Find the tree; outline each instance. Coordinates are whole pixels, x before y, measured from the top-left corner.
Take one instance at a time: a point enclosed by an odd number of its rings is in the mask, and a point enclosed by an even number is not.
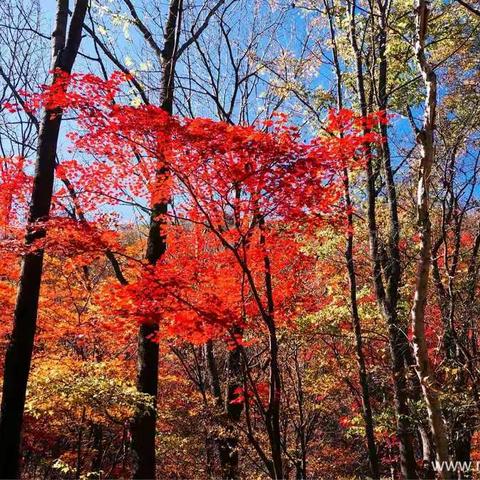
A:
[[[417,140],[421,150],[417,197],[417,219],[420,237],[420,249],[414,299],[411,314],[414,350],[416,361],[416,368],[426,403],[438,461],[441,465],[449,460],[448,443],[440,401],[437,393],[431,382],[434,381],[427,347],[424,322],[431,262],[431,227],[429,215],[429,203],[430,179],[434,158],[434,132],[436,116],[437,94],[436,76],[427,59],[425,49],[425,41],[429,22],[430,6],[425,2],[421,1],[416,5],[417,23],[417,38],[415,51],[420,70],[426,87],[426,92],[424,118],[422,128],[417,131]],[[451,478],[451,473],[446,471],[441,471],[442,478]]]
[[[357,276],[354,255],[354,226],[353,207],[350,188],[349,169],[345,168],[343,172],[344,198],[347,221],[347,225],[345,257],[349,281],[350,293],[350,303],[352,323],[355,333],[355,340],[359,379],[362,391],[362,404],[368,452],[371,473],[373,478],[379,477],[379,470],[377,450],[375,439],[373,416],[372,412],[364,351],[361,325],[358,306],[357,291]],[[332,49],[333,63],[336,79],[337,106],[340,111],[343,107],[342,70],[341,70],[333,12],[327,0],[324,3],[328,20]]]
[[[12,334],[6,356],[0,424],[0,476],[7,478],[15,478],[19,476],[21,432],[26,390],[34,340],[43,262],[43,250],[26,254],[23,260],[22,271],[18,289]],[[42,119],[37,150],[37,158],[26,238],[27,245],[44,236],[45,230],[36,228],[35,223],[48,217],[52,196],[56,149],[59,133],[62,113],[61,109],[50,109],[46,108]],[[79,49],[83,22],[86,14],[88,2],[84,0],[77,0],[67,33],[68,11],[68,1],[58,1],[55,30],[52,35],[52,68],[54,72],[52,80],[53,86],[58,80],[59,71],[70,73]]]
[[[80,95],[73,92],[60,96],[61,104],[75,109],[79,124],[87,132],[72,137],[79,148],[98,157],[103,156],[113,168],[109,174],[104,161],[96,166],[104,171],[101,181],[107,183],[114,175],[113,189],[121,195],[123,182],[128,182],[130,191],[147,193],[159,201],[171,196],[185,199],[174,209],[174,218],[206,229],[232,264],[224,269],[237,271],[237,292],[243,291],[239,286],[245,281],[258,316],[269,333],[269,399],[266,407],[262,406],[256,384],[250,385],[260,406],[267,435],[270,453],[266,453],[251,433],[250,437],[272,478],[282,478],[284,465],[280,425],[281,371],[278,360],[277,322],[281,322],[282,314],[275,307],[272,261],[277,261],[276,270],[288,259],[295,261],[302,257],[294,237],[298,228],[308,233],[309,223],[318,224],[318,215],[332,211],[335,183],[330,183],[338,162],[342,164],[362,152],[365,139],[376,140],[377,134],[363,132],[362,128],[376,121],[377,117],[358,119],[346,110],[331,116],[330,129],[345,132],[342,137],[330,136],[309,144],[298,143],[295,129],[268,123],[266,127],[275,129],[273,134],[263,133],[252,127],[235,127],[202,119],[182,120],[171,117],[160,107],[148,106],[137,108],[110,104],[119,80],[114,80],[113,87],[97,78],[87,77],[92,85],[83,86],[81,76],[70,80],[71,85],[80,85]],[[187,304],[190,328],[195,334],[196,316],[201,325],[207,322],[207,331],[220,327],[223,318],[238,319],[222,328],[241,327],[241,314],[209,313],[211,298],[208,289],[199,288],[200,298],[205,304],[192,304],[198,286],[188,284],[188,278],[196,278],[185,269],[186,262],[174,263],[175,273],[164,260],[156,266],[151,264],[139,282],[127,284],[127,303],[142,306],[129,314],[160,335],[172,314],[175,323],[188,320],[181,305]],[[148,180],[149,190],[145,191],[142,178],[133,184],[128,172],[140,160]],[[168,218],[172,214],[167,210],[155,218],[168,235]],[[179,264],[185,277],[180,284],[190,293],[175,293]],[[158,182],[158,161],[164,157],[169,172]],[[176,234],[171,237],[173,255],[183,243]],[[87,182],[97,182],[100,176],[89,173]],[[277,251],[289,255],[280,261],[273,253]],[[280,219],[285,224],[281,237],[277,231]],[[104,97],[89,98],[91,92],[103,92]],[[50,98],[59,93],[50,91],[43,94]],[[92,190],[84,180],[83,189]],[[162,299],[167,302],[168,310],[164,310]],[[152,281],[159,285],[154,291]],[[144,298],[147,291],[151,299]],[[188,328],[180,323],[179,328]]]

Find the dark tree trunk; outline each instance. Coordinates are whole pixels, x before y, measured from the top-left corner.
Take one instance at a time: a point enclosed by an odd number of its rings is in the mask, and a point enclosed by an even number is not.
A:
[[[156,460],[155,447],[156,425],[156,402],[158,390],[158,379],[159,349],[156,339],[158,324],[142,324],[138,331],[137,386],[138,391],[151,395],[154,402],[154,408],[146,412],[137,411],[131,427],[134,464],[134,478],[141,479],[156,479]],[[165,43],[161,55],[162,66],[161,107],[169,114],[173,114],[174,73],[182,6],[182,0],[171,0],[165,33]],[[168,205],[166,201],[152,205],[152,210],[146,250],[146,259],[153,267],[166,251],[166,240],[161,231],[161,227]],[[168,175],[168,166],[164,164],[164,159],[159,158],[157,174],[159,183]]]
[[[205,344],[205,356],[207,364],[210,380],[210,385],[212,393],[215,399],[218,406],[222,406],[222,395],[221,390],[220,379],[218,371],[212,339]]]
[[[403,332],[399,331],[396,319],[394,312],[390,312],[395,317],[387,316],[389,332],[390,353],[391,359],[395,408],[397,424],[397,433],[399,440],[399,446],[402,476],[407,479],[417,479],[416,465],[413,448],[413,435],[410,417],[410,413],[407,402],[408,398],[404,357],[405,349],[409,348],[408,343],[404,341]]]
[[[379,466],[377,450],[375,439],[373,418],[371,406],[366,364],[363,349],[362,331],[358,309],[356,289],[356,275],[353,254],[353,215],[351,209],[350,191],[349,186],[348,171],[344,170],[344,175],[345,195],[347,211],[347,217],[349,232],[347,235],[347,245],[345,255],[347,266],[350,285],[350,301],[351,315],[355,339],[356,356],[357,360],[359,380],[361,388],[362,410],[363,416],[365,423],[365,432],[367,443],[369,461],[372,478],[376,479],[380,478]]]
[[[396,225],[396,202],[393,178],[389,169],[388,157],[384,156],[384,165],[386,172],[392,226],[390,252],[392,260],[385,270],[389,284],[386,292],[383,279],[382,264],[376,216],[376,176],[373,171],[371,152],[367,151],[367,179],[368,209],[367,214],[371,256],[372,260],[374,285],[377,301],[388,326],[392,375],[397,425],[397,433],[399,441],[400,460],[402,476],[409,479],[417,479],[416,465],[413,447],[413,435],[410,427],[404,354],[408,344],[404,339],[405,333],[399,324],[396,307],[398,294],[399,270],[399,259],[395,247],[398,243],[398,221]],[[356,21],[356,0],[350,2],[350,41],[355,54],[357,85],[361,112],[363,116],[367,115],[368,107],[365,93],[362,54],[357,42]],[[382,63],[380,72],[384,81],[386,81],[386,64]],[[385,83],[379,87],[382,95],[381,104],[385,101],[384,91]]]
[[[103,454],[103,429],[102,425],[95,424],[92,426],[93,432],[93,447],[95,451],[94,457],[93,457],[91,470],[94,472],[100,472],[102,468]],[[100,478],[104,475],[99,474],[98,478]]]
[[[146,410],[137,410],[131,426],[134,472],[134,478],[143,479],[156,479],[156,452],[155,447],[156,425],[156,403],[158,386],[159,345],[156,337],[158,332],[158,324],[154,323],[150,324],[140,324],[138,335],[137,368],[137,388],[139,392],[151,395],[154,403],[153,408]],[[166,250],[166,242],[160,231],[160,222],[157,217],[166,212],[166,204],[153,206],[150,227],[146,251],[146,258],[153,267]]]
[[[156,424],[156,404],[153,408],[148,410],[137,411],[132,424],[132,442],[133,458],[135,467],[134,478],[145,479],[151,479],[155,478],[156,461],[155,444]],[[158,390],[158,344],[154,338],[158,330],[157,324],[143,324],[139,327],[138,340],[137,379],[137,388],[140,392],[148,394],[152,396],[155,403]]]
[[[452,429],[455,435],[452,439],[452,448],[454,461],[467,465],[471,462],[471,453],[473,430],[471,424],[471,418],[461,418],[459,422],[453,425]],[[466,480],[472,478],[472,471],[458,471],[458,480]]]
[[[43,250],[39,249],[25,255],[22,264],[13,322],[13,328],[6,354],[3,381],[3,392],[0,419],[0,478],[18,478],[20,473],[20,454],[22,425],[26,392],[34,342],[40,289],[43,266]],[[45,111],[40,125],[33,188],[26,237],[27,246],[46,235],[45,229],[33,230],[35,222],[48,219],[52,197],[57,144],[62,116],[62,111],[58,109],[53,111]],[[80,45],[82,28],[89,0],[77,0],[67,37],[68,7],[68,0],[58,0],[55,29],[52,35],[52,68],[62,70],[67,73],[71,72]]]
[[[348,231],[346,241],[345,257],[348,274],[350,290],[350,301],[351,317],[355,335],[355,344],[357,360],[359,379],[362,391],[362,410],[365,423],[365,433],[371,474],[374,479],[379,478],[379,464],[374,432],[374,425],[372,412],[365,359],[363,352],[363,343],[360,319],[358,311],[357,292],[356,273],[353,248],[353,236],[354,226],[350,191],[349,172],[345,168],[343,172],[344,194],[345,205],[347,212],[347,217]],[[328,0],[324,0],[327,15],[329,22],[330,35],[332,43],[332,50],[336,77],[337,105],[339,110],[343,109],[342,74],[339,58],[333,14]]]
[[[240,419],[243,409],[243,403],[231,403],[237,397],[236,389],[241,386],[241,365],[242,359],[241,352],[242,346],[238,345],[234,349],[229,352],[227,364],[227,380],[225,400],[225,409],[227,421],[227,434],[222,446],[219,447],[220,458],[222,473],[222,478],[229,480],[235,480],[239,478],[239,464],[238,439],[235,433],[235,425]],[[240,333],[240,330],[235,333]]]
[[[272,317],[267,325],[269,330],[270,356],[270,382],[269,405],[267,411],[267,430],[270,442],[273,478],[277,480],[283,479],[282,438],[280,424],[281,390],[281,385],[280,370],[278,360],[278,342],[276,332],[276,328]]]
[[[281,381],[280,368],[278,360],[278,352],[279,348],[274,317],[274,306],[272,280],[270,259],[268,255],[264,255],[265,289],[267,303],[267,311],[264,315],[264,320],[267,326],[269,334],[269,345],[270,361],[269,398],[268,407],[266,413],[266,425],[271,449],[272,471],[274,480],[279,480],[283,479],[282,436],[280,426],[281,392]],[[265,244],[265,238],[263,233],[264,225],[264,218],[262,217],[259,223],[262,231],[260,239],[261,244]]]

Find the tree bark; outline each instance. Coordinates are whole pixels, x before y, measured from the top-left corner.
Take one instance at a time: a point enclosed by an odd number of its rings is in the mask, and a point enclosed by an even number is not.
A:
[[[282,439],[280,427],[281,386],[280,371],[278,361],[278,344],[275,325],[272,317],[268,327],[269,331],[270,365],[270,383],[269,406],[267,412],[267,430],[269,435],[272,458],[272,464],[275,480],[282,480],[283,476]]]
[[[383,310],[389,329],[389,338],[394,380],[394,392],[397,415],[397,429],[399,433],[402,470],[406,478],[414,478],[415,466],[415,458],[413,448],[413,438],[408,419],[409,412],[407,404],[407,378],[405,367],[409,365],[410,347],[406,334],[401,329],[397,311],[399,296],[399,288],[401,277],[400,252],[399,244],[400,238],[400,225],[398,215],[397,195],[391,161],[391,156],[388,139],[388,126],[382,122],[380,129],[384,141],[381,146],[382,164],[387,193],[390,228],[388,234],[388,242],[386,246],[388,258],[387,263],[383,266],[386,279],[386,286],[384,296],[380,295]],[[379,34],[378,39],[379,65],[378,88],[378,108],[383,111],[387,111],[388,105],[387,84],[388,64],[386,50],[387,46],[389,1],[385,0],[377,0],[379,13],[378,20]],[[375,189],[373,184],[371,192]]]
[[[229,352],[227,364],[227,380],[225,402],[225,409],[228,423],[227,427],[228,431],[224,452],[224,462],[222,462],[222,476],[227,480],[235,480],[239,478],[239,467],[238,438],[235,436],[234,425],[239,422],[243,409],[243,403],[231,403],[237,395],[236,391],[241,385],[241,349],[244,347],[237,345],[234,349]]]
[[[23,259],[13,320],[13,329],[7,349],[3,379],[3,391],[0,418],[0,478],[17,478],[20,473],[20,455],[22,426],[26,391],[34,343],[44,254],[43,248],[26,254]],[[45,229],[34,229],[36,222],[48,219],[53,190],[56,151],[62,115],[62,109],[44,110],[40,126],[32,194],[25,243],[29,245],[46,235]],[[58,0],[55,28],[52,34],[52,70],[59,69],[70,74],[80,46],[82,28],[88,5],[88,0],[77,0],[67,34],[68,12],[68,0]],[[57,80],[54,73],[52,83]]]
[[[94,455],[92,462],[91,470],[94,472],[98,472],[98,478],[100,479],[104,476],[100,473],[102,468],[104,449],[103,442],[103,428],[101,424],[93,424],[92,426]]]
[[[225,400],[223,401],[213,349],[208,349],[210,342],[207,342],[207,362],[211,379],[211,385],[213,394],[222,410],[222,418],[225,420],[219,422],[221,427],[221,435],[216,438],[216,443],[220,464],[221,478],[227,480],[235,480],[239,478],[239,466],[238,439],[235,432],[235,425],[240,419],[243,409],[243,403],[233,402],[238,395],[237,388],[242,385],[241,380],[241,345],[236,345],[234,349],[229,351],[227,362],[227,371]],[[241,334],[241,328],[235,328],[232,335],[237,335]]]
[[[416,362],[416,370],[422,389],[436,450],[436,457],[438,462],[449,462],[448,441],[441,406],[428,353],[427,341],[425,331],[425,317],[431,261],[431,227],[429,215],[429,196],[430,178],[434,157],[434,133],[436,112],[437,90],[436,74],[431,67],[426,57],[425,46],[430,10],[430,4],[425,0],[418,0],[416,4],[416,35],[415,52],[420,71],[426,88],[426,92],[423,125],[417,132],[417,143],[419,147],[421,156],[417,189],[417,223],[420,236],[420,251],[417,266],[416,284],[413,304],[411,312],[411,323],[413,334],[414,355]],[[442,471],[439,476],[445,479],[452,478],[452,472]]]
[[[367,163],[366,167],[368,203],[367,217],[370,243],[370,250],[373,268],[373,279],[377,302],[388,327],[393,386],[397,427],[397,435],[399,440],[400,466],[403,477],[409,479],[417,479],[416,466],[413,448],[413,440],[409,420],[409,411],[407,401],[407,391],[404,352],[408,345],[403,337],[404,334],[399,327],[396,306],[396,295],[391,298],[385,290],[382,273],[382,266],[380,255],[379,237],[376,219],[376,194],[375,175],[373,169],[370,149],[367,147]],[[357,37],[355,16],[356,12],[356,1],[353,0],[350,6],[350,39],[355,58],[357,85],[361,112],[363,116],[368,115],[368,108],[365,91],[363,68],[363,63]],[[394,286],[398,281],[398,277],[390,282],[388,289],[395,293]],[[386,73],[386,64],[382,68]]]
[[[146,393],[152,396],[154,403],[153,409],[149,411],[137,411],[131,426],[133,458],[134,462],[134,478],[141,479],[156,479],[156,460],[155,447],[158,382],[159,349],[156,337],[158,330],[158,324],[153,324],[142,324],[139,328],[138,339],[137,374],[137,388],[139,392]],[[163,109],[171,115],[173,111],[174,79],[176,56],[183,0],[171,0],[165,32],[165,40],[164,47],[161,52],[162,70],[162,78],[160,104]],[[145,258],[153,267],[166,251],[166,237],[161,233],[161,228],[168,206],[167,200],[153,205],[152,206]],[[168,168],[164,158],[158,158],[159,167],[156,173],[160,184],[168,173]],[[126,1],[127,5],[131,6],[130,2]]]
[[[351,206],[348,171],[344,170],[344,187],[347,211],[347,219],[349,232],[347,234],[347,244],[345,254],[350,286],[350,302],[351,316],[355,339],[355,347],[358,370],[359,380],[361,388],[362,412],[365,424],[365,433],[367,444],[369,461],[372,478],[376,479],[380,478],[379,464],[374,431],[374,424],[371,406],[367,372],[365,359],[363,351],[363,342],[361,325],[358,308],[356,289],[356,276],[355,265],[353,255],[353,214],[351,210]]]
[[[345,256],[349,281],[350,293],[350,304],[351,318],[355,336],[355,345],[357,361],[359,380],[362,392],[361,396],[362,402],[362,412],[365,423],[365,434],[369,461],[372,478],[377,479],[380,475],[377,449],[375,440],[374,427],[367,373],[363,348],[363,343],[361,325],[358,309],[357,294],[356,272],[353,249],[354,233],[353,209],[350,193],[349,170],[345,168],[343,172],[344,194],[343,193],[347,215],[347,228]],[[342,80],[342,73],[338,56],[338,51],[333,16],[328,0],[324,0],[324,3],[329,23],[330,36],[332,43],[332,50],[334,67],[336,76],[337,106],[340,111],[343,107]]]
[[[269,256],[265,252],[264,259],[265,289],[267,304],[267,310],[264,314],[264,320],[267,326],[269,334],[270,375],[269,382],[269,394],[268,407],[266,411],[266,424],[271,450],[271,465],[272,477],[276,480],[283,480],[282,438],[280,424],[281,394],[281,384],[280,367],[278,361],[278,352],[279,348],[274,317],[274,303],[271,270],[271,265]],[[259,222],[261,232],[260,243],[265,246],[264,226],[265,228],[264,218],[262,217]]]

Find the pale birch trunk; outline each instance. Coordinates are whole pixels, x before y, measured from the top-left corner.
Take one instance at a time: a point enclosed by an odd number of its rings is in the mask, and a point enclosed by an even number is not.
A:
[[[437,95],[437,85],[435,72],[427,60],[425,50],[425,43],[430,11],[430,3],[425,0],[417,0],[415,9],[416,15],[416,35],[415,52],[420,71],[426,88],[424,115],[422,126],[417,132],[417,142],[420,152],[420,160],[417,189],[417,223],[420,240],[420,248],[417,271],[414,300],[411,312],[411,320],[416,368],[425,402],[436,450],[436,458],[438,462],[449,462],[448,441],[438,391],[435,384],[429,356],[425,332],[425,316],[431,260],[431,226],[429,216],[429,192],[431,172],[434,159],[434,135]],[[439,476],[445,479],[452,478],[452,472],[442,471]]]

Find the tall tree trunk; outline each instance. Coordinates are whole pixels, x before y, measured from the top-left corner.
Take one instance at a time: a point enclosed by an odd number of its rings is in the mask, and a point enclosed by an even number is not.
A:
[[[134,464],[134,478],[143,479],[156,479],[156,456],[155,451],[156,419],[158,384],[159,347],[155,337],[158,331],[158,324],[142,324],[139,328],[138,339],[137,374],[137,391],[151,395],[154,400],[154,408],[148,412],[142,411],[137,411],[131,427]],[[182,0],[171,0],[165,32],[165,41],[161,56],[162,62],[161,107],[169,114],[173,113],[174,76],[182,7]],[[164,216],[167,212],[168,203],[164,201],[152,205],[146,251],[146,260],[153,267],[166,251],[166,239],[161,230],[161,226],[164,221]],[[160,185],[168,173],[168,167],[165,163],[165,159],[159,157],[158,162],[157,179]]]
[[[400,225],[398,214],[397,193],[391,161],[391,156],[388,133],[388,126],[384,123],[380,123],[380,131],[384,140],[381,146],[382,164],[387,193],[389,217],[389,226],[387,252],[387,261],[384,267],[386,278],[386,286],[384,304],[389,331],[392,364],[399,366],[395,368],[393,373],[403,371],[402,377],[397,380],[396,392],[397,416],[397,427],[405,438],[404,445],[400,447],[406,451],[403,456],[405,464],[404,475],[409,470],[411,476],[415,461],[412,444],[413,440],[408,423],[407,393],[407,385],[405,368],[410,368],[411,351],[407,336],[400,328],[397,310],[399,299],[399,288],[401,277],[400,250],[399,244],[400,238]],[[378,41],[379,72],[378,79],[378,108],[382,111],[387,111],[388,105],[387,82],[388,66],[387,56],[388,14],[391,3],[387,0],[377,0],[379,15],[377,16],[379,32]],[[420,394],[419,388],[413,386],[414,400],[419,398]],[[428,439],[421,435],[422,443],[427,454],[430,446],[424,442]],[[399,365],[403,360],[403,368]]]
[[[281,436],[280,421],[281,397],[281,381],[280,368],[278,360],[278,351],[279,347],[274,316],[274,306],[273,291],[271,271],[271,265],[269,256],[265,252],[264,259],[265,291],[267,302],[267,310],[264,314],[264,320],[267,326],[269,334],[270,374],[269,383],[269,394],[268,407],[266,413],[266,423],[267,431],[270,443],[272,464],[271,465],[272,476],[275,480],[279,480],[283,479],[282,435]],[[265,237],[264,233],[265,221],[261,216],[259,223],[261,232],[260,243],[265,246]]]
[[[235,480],[239,478],[239,467],[238,438],[235,431],[235,425],[240,419],[243,408],[243,403],[233,402],[238,395],[237,388],[241,386],[241,361],[242,345],[236,345],[234,349],[228,352],[227,367],[226,390],[224,404],[222,398],[214,354],[213,351],[207,352],[207,362],[212,380],[212,391],[222,409],[222,416],[225,420],[220,422],[221,430],[221,434],[216,440],[221,472],[221,478],[227,480]],[[242,331],[240,328],[235,328],[232,333],[234,337],[241,335]]]
[[[355,338],[355,345],[359,379],[361,388],[362,412],[365,423],[365,432],[367,443],[370,467],[372,478],[376,479],[380,478],[379,465],[374,430],[374,424],[371,406],[369,389],[366,365],[363,350],[363,343],[361,326],[358,308],[356,289],[356,274],[353,253],[353,217],[349,185],[348,172],[345,168],[344,175],[344,195],[346,203],[348,228],[347,239],[347,244],[345,254],[350,286],[350,302],[351,316]]]
[[[226,449],[225,462],[222,466],[222,471],[223,477],[227,480],[235,480],[239,478],[239,465],[238,442],[238,438],[235,433],[234,425],[239,422],[243,408],[243,403],[231,403],[238,394],[236,391],[241,385],[241,361],[242,345],[237,345],[234,349],[229,352],[227,366],[227,379],[225,403],[225,407],[228,424],[228,435],[226,441]]]
[[[20,473],[20,454],[22,425],[26,392],[35,336],[39,296],[43,266],[43,250],[39,249],[25,255],[23,259],[13,321],[13,328],[6,354],[3,381],[3,391],[0,418],[0,478],[17,478]],[[33,186],[25,244],[30,245],[36,240],[43,238],[46,234],[45,229],[35,229],[35,223],[40,220],[46,220],[49,215],[53,190],[56,151],[62,115],[62,109],[44,110],[40,126]],[[77,0],[67,35],[68,13],[68,0],[58,0],[55,28],[52,34],[52,70],[59,69],[67,73],[71,72],[81,41],[82,28],[88,5],[88,0]],[[54,73],[52,83],[57,80]]]
[[[281,387],[280,369],[278,361],[278,342],[276,332],[276,328],[273,317],[270,317],[267,324],[269,333],[270,367],[270,386],[268,408],[266,413],[267,427],[267,431],[269,439],[271,451],[272,469],[272,477],[276,480],[283,480],[283,474],[282,439],[280,425]]]
[[[363,352],[363,343],[360,318],[358,311],[357,292],[356,273],[353,249],[354,233],[354,227],[348,168],[343,170],[344,195],[345,205],[347,213],[347,232],[345,256],[349,281],[350,293],[350,302],[351,318],[355,336],[355,345],[358,369],[359,380],[362,392],[361,396],[362,400],[362,412],[365,423],[365,434],[369,461],[372,478],[377,479],[380,475],[377,449],[375,440],[373,416],[371,406],[370,397],[365,359]],[[329,23],[330,36],[332,43],[332,51],[336,76],[337,106],[340,111],[343,107],[342,78],[342,73],[338,53],[336,34],[334,24],[334,19],[329,0],[324,0],[324,3]]]
[[[434,157],[434,136],[437,87],[435,74],[426,57],[425,46],[430,10],[430,3],[425,0],[418,0],[416,4],[416,34],[415,53],[426,89],[425,107],[423,125],[417,132],[417,143],[419,147],[421,156],[417,189],[417,221],[420,237],[420,250],[417,268],[416,282],[414,298],[411,314],[411,320],[413,335],[414,354],[416,362],[416,370],[422,389],[436,450],[437,462],[449,462],[448,441],[440,401],[434,379],[428,352],[427,341],[425,333],[425,317],[431,261],[431,227],[429,215],[429,196],[430,178]],[[451,472],[441,471],[441,478],[452,478]]]
[[[367,164],[366,168],[367,178],[368,208],[367,215],[371,255],[373,267],[373,274],[374,286],[378,305],[388,326],[390,354],[397,426],[397,435],[399,440],[400,462],[401,471],[404,478],[411,479],[417,478],[412,436],[409,419],[409,411],[407,401],[407,392],[404,351],[408,346],[404,339],[404,335],[399,327],[396,306],[396,302],[392,302],[384,286],[380,253],[379,237],[376,219],[376,187],[371,155],[371,151],[367,151]],[[358,94],[361,112],[363,116],[368,115],[368,108],[365,91],[362,54],[358,45],[356,27],[356,1],[353,0],[350,6],[350,39],[355,58]],[[394,282],[399,282],[397,277]]]
[[[422,478],[427,479],[435,479],[436,475],[433,466],[434,456],[433,447],[433,443],[431,439],[431,433],[429,428],[422,425],[418,426],[418,433],[420,438],[420,442],[422,447]]]

